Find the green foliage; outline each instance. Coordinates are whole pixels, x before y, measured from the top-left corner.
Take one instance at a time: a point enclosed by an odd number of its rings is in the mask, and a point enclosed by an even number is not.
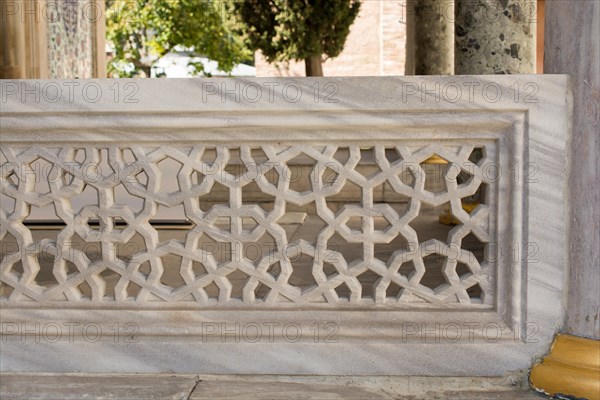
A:
[[[245,0],[235,4],[243,22],[247,25],[247,32],[250,45],[253,49],[260,49],[269,62],[304,60],[314,56],[325,56],[333,58],[339,55],[343,49],[350,27],[357,16],[360,8],[360,0]]]
[[[221,70],[229,73],[236,63],[252,60],[252,54],[245,44],[245,39],[240,22],[236,18],[231,0],[206,1],[202,0],[106,0],[107,39],[115,45],[115,58],[109,62],[109,73],[119,76],[130,76],[138,74],[140,70],[149,74],[151,63],[178,45],[188,48],[194,47],[195,52],[218,62]],[[133,64],[135,70],[131,71],[127,66]]]

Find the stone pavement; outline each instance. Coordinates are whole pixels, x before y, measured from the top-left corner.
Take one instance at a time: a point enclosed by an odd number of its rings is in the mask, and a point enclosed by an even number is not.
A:
[[[482,400],[502,399],[507,400],[543,400],[544,396],[514,387],[503,387],[499,382],[486,383],[484,378],[438,378],[334,377],[223,376],[163,375],[67,375],[2,374],[0,378],[0,398],[4,400],[45,399],[67,400],[92,399],[146,400],[151,399],[196,400],[206,399],[215,400],[370,400]],[[441,389],[440,381],[446,386],[448,390]],[[466,391],[457,390],[463,384]]]

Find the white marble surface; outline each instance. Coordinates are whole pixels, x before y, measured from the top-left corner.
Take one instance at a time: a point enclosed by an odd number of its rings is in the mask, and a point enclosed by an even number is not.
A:
[[[546,352],[556,331],[563,326],[565,305],[567,152],[569,136],[569,85],[567,77],[559,75],[531,76],[511,76],[376,78],[156,80],[118,81],[119,87],[131,95],[127,104],[121,92],[115,101],[114,81],[2,81],[1,142],[3,148],[29,143],[41,145],[72,143],[154,143],[297,142],[316,144],[333,140],[362,146],[380,142],[393,143],[399,140],[458,140],[468,143],[475,137],[496,141],[505,178],[499,185],[498,236],[504,254],[518,254],[505,260],[498,268],[497,309],[485,311],[372,310],[368,311],[299,311],[292,308],[260,312],[244,310],[181,310],[170,308],[143,310],[143,306],[124,309],[72,309],[34,304],[1,307],[4,334],[0,367],[1,371],[169,372],[203,373],[365,375],[495,376],[528,368],[534,360]],[[316,343],[306,334],[300,341],[222,342],[217,335],[203,344],[201,324],[257,322],[297,323],[309,330],[310,323],[336,322],[339,328],[338,343]],[[76,335],[71,342],[63,336],[55,342],[10,333],[8,323],[70,323],[99,323],[107,328],[115,322],[133,322],[138,328],[134,343],[114,342],[109,335],[96,342]],[[449,324],[480,323],[473,337],[463,328],[461,341],[437,340]],[[423,339],[419,333],[406,339],[406,328],[425,322],[433,337]],[[489,332],[482,331],[482,323],[491,323],[503,330],[498,340],[489,340]],[[263,88],[261,100],[251,99],[248,83]],[[47,101],[51,90],[59,90],[62,95],[56,102]],[[96,102],[89,100],[95,88],[101,95]],[[295,102],[291,96],[297,87],[302,95]],[[315,102],[315,85],[322,89]],[[72,102],[67,88],[74,87]]]

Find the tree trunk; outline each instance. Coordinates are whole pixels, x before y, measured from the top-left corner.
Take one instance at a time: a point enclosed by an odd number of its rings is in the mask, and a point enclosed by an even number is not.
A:
[[[151,76],[151,72],[152,66],[138,61],[136,62],[134,62],[134,66],[136,69],[137,70],[142,72],[145,74],[145,78],[150,78]]]
[[[140,65],[140,70],[143,71],[146,76],[144,77],[146,78],[150,78],[151,76],[151,66],[149,65]]]
[[[313,55],[305,59],[305,69],[307,77],[314,76],[323,76],[322,64],[322,60],[321,55]]]

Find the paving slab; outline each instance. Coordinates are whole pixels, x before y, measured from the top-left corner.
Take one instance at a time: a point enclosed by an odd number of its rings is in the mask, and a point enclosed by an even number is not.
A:
[[[155,375],[99,375],[1,374],[0,379],[0,400],[23,400],[27,399],[44,400],[99,399],[138,400],[161,399],[192,400],[358,400],[539,400],[546,398],[534,392],[514,389],[483,391],[473,391],[471,386],[467,391],[449,390],[436,390],[415,394],[415,386],[410,390],[404,390],[397,386],[395,390],[385,385],[370,385],[366,388],[361,378],[344,380],[334,377],[307,377],[271,378],[263,376],[229,376]]]
[[[354,386],[302,383],[276,382],[250,382],[228,381],[201,381],[191,395],[190,400],[204,400],[208,399],[221,400],[381,400],[490,400],[494,399],[505,400],[541,400],[545,397],[532,392],[516,390],[493,392],[483,392],[479,391],[463,392],[426,393],[419,395],[404,395],[400,393],[393,393],[388,391],[368,389]]]
[[[495,399],[502,400],[539,400],[548,399],[547,397],[537,393],[528,391],[512,390],[511,391],[491,392],[456,392],[434,393],[429,393],[419,396],[404,396],[394,397],[394,399],[401,400],[491,400]]]
[[[202,400],[206,399],[223,400],[290,400],[300,399],[305,400],[313,399],[326,400],[392,400],[392,396],[361,388],[337,385],[276,382],[247,382],[225,381],[201,381],[193,392],[190,400]]]
[[[90,399],[133,400],[166,399],[180,400],[188,399],[197,382],[197,378],[188,376],[169,376],[163,375],[143,376],[130,375],[118,376],[106,375],[100,376],[46,375],[21,375],[1,374],[0,379],[0,399],[5,400],[73,400]]]

